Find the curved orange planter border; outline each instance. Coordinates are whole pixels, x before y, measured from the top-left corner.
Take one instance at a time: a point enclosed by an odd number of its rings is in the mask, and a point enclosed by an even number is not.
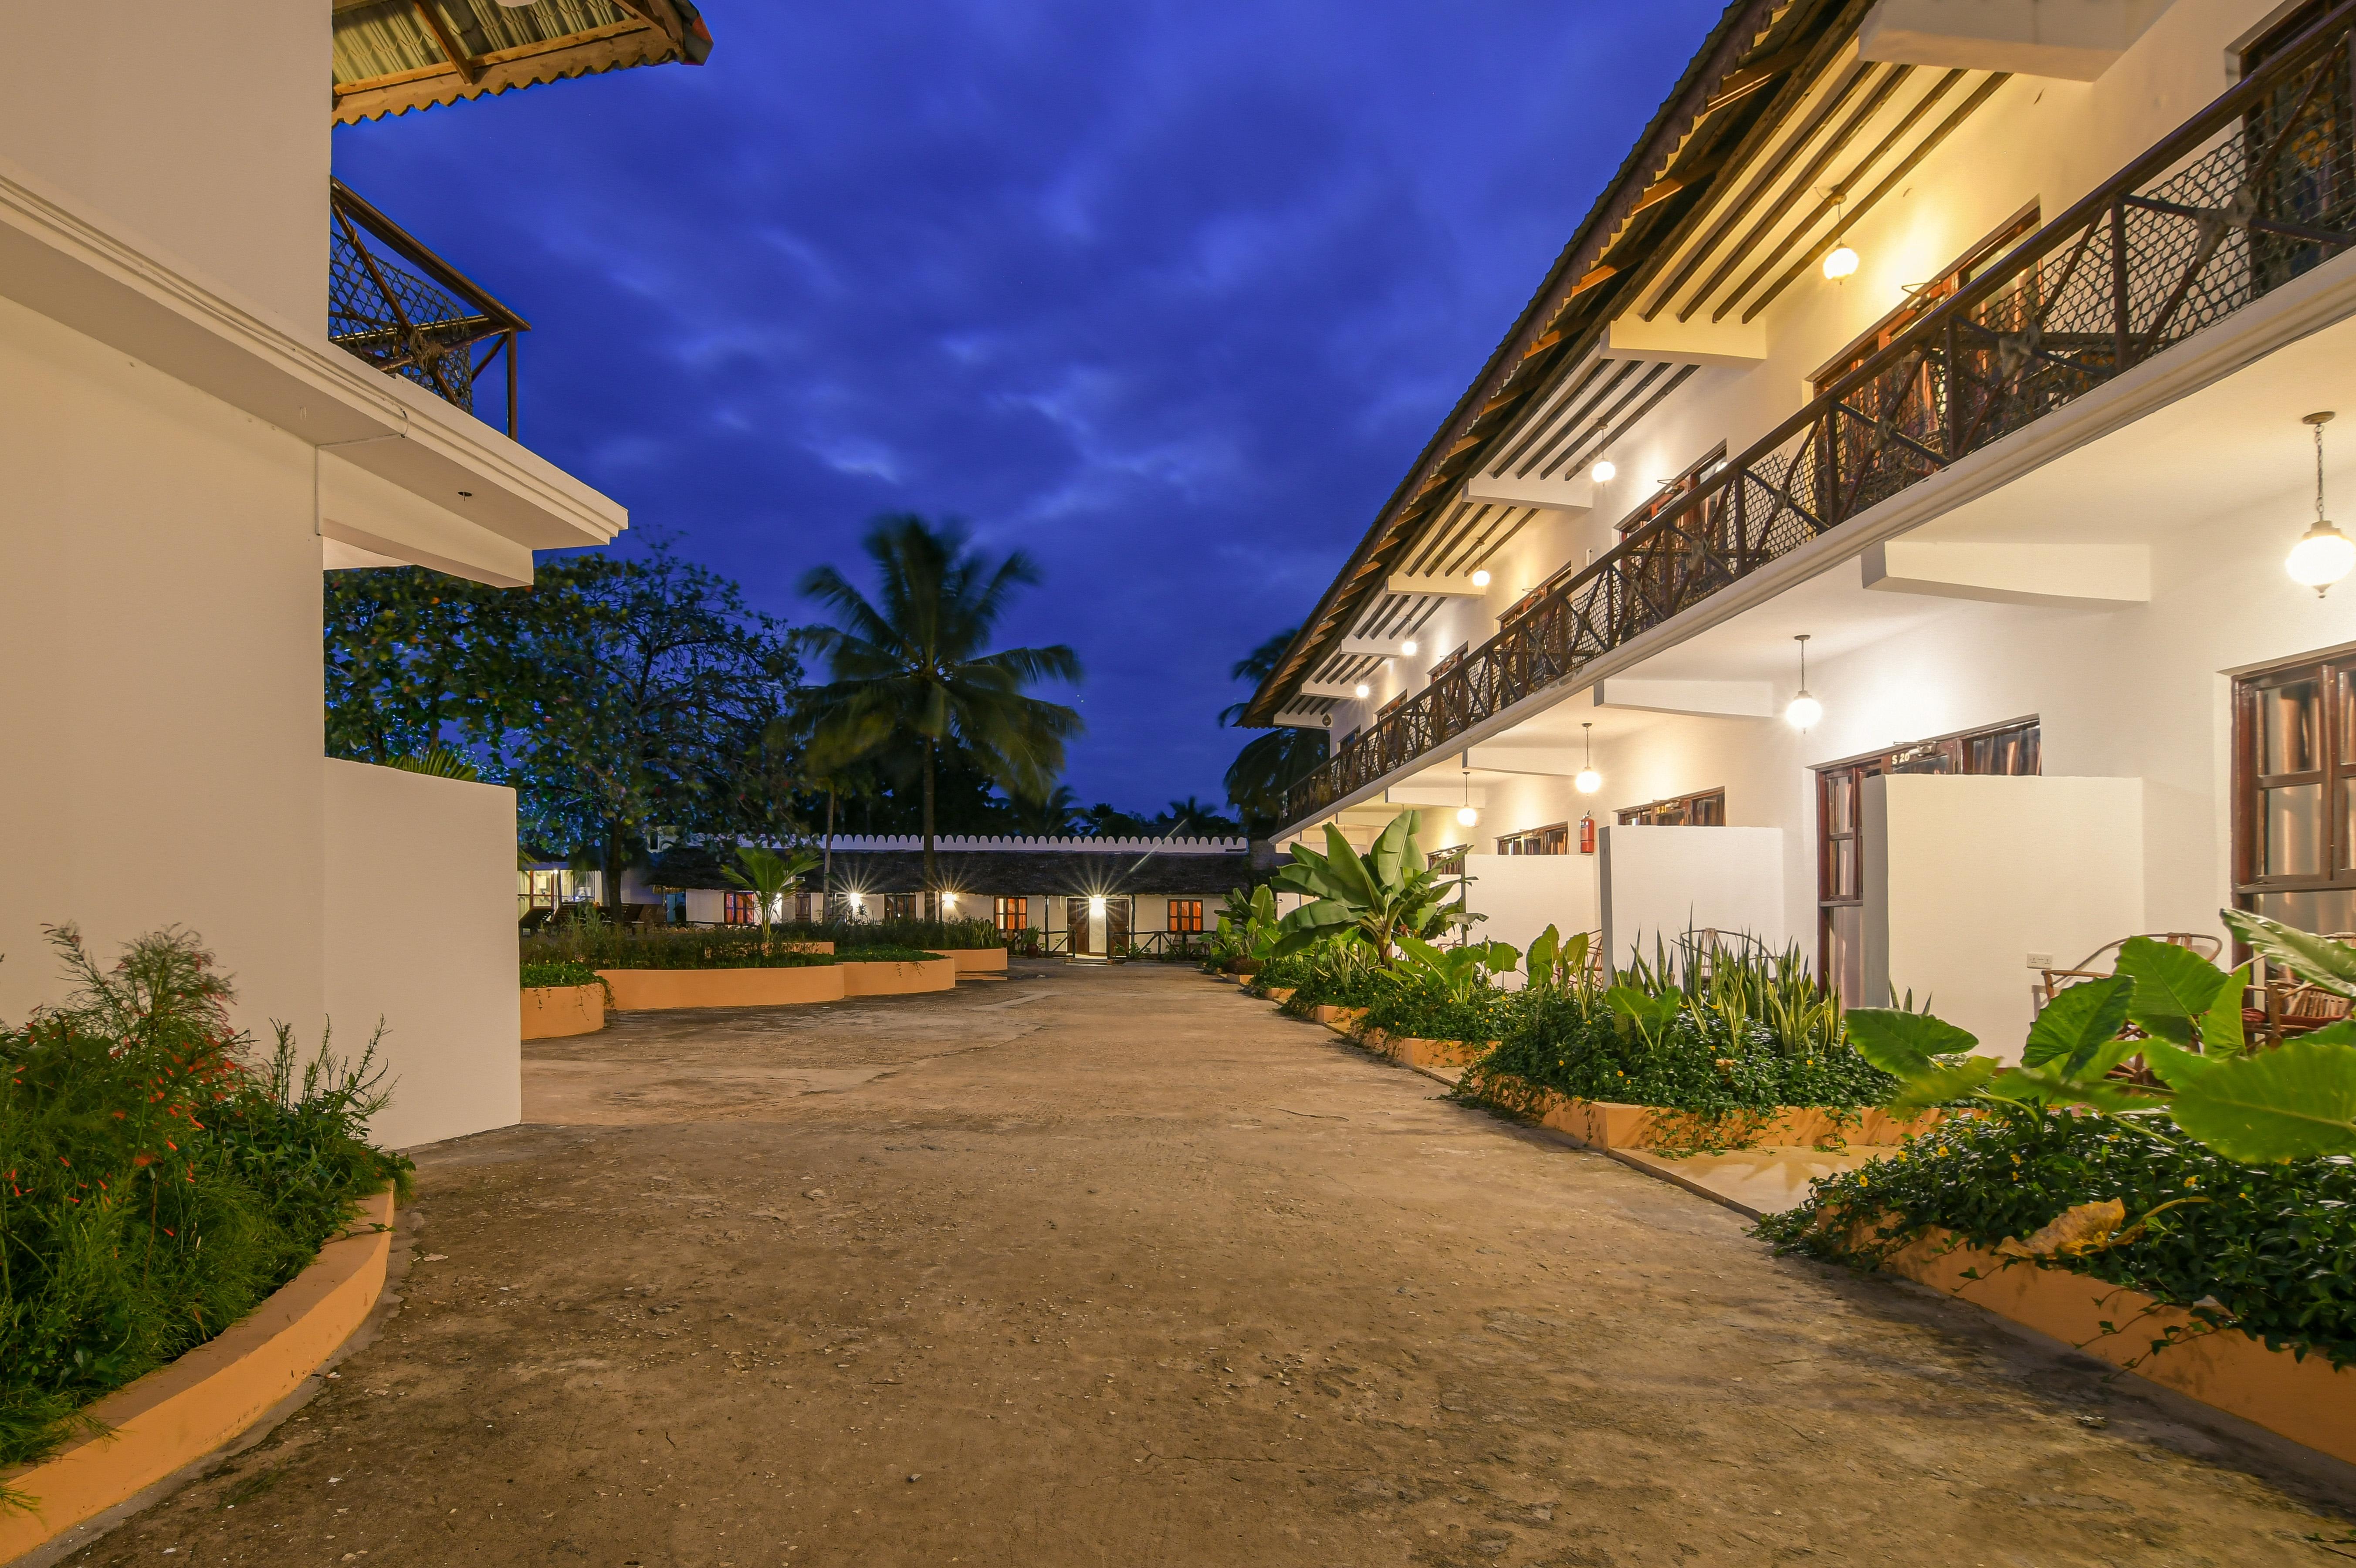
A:
[[[2343,1461],[2356,1462],[2356,1368],[2334,1370],[2325,1357],[2273,1350],[2239,1329],[2211,1330],[2183,1310],[2071,1269],[2042,1268],[2025,1262],[2012,1263],[1936,1229],[1886,1258],[1882,1267],[2042,1332],[2141,1377]],[[2151,1343],[2171,1330],[2192,1336],[2155,1353]]]
[[[1002,947],[977,949],[944,949],[942,955],[954,960],[958,975],[1004,973],[1008,964],[1008,950]]]
[[[573,1036],[599,1031],[605,1027],[605,988],[601,985],[570,987],[526,987],[520,991],[520,1039],[527,1040]]]
[[[1527,1115],[1586,1146],[1601,1149],[1623,1148],[1642,1149],[1655,1147],[1656,1115],[1681,1114],[1660,1107],[1577,1099],[1499,1073],[1483,1079],[1477,1086],[1485,1099]],[[1934,1110],[1911,1120],[1895,1119],[1876,1107],[1864,1107],[1859,1119],[1844,1127],[1824,1108],[1784,1106],[1760,1129],[1753,1144],[1773,1147],[1818,1147],[1837,1137],[1860,1146],[1894,1145],[1937,1125],[1941,1114]]]
[[[953,955],[920,961],[870,961],[839,960],[835,968],[841,975],[844,997],[884,996],[954,990],[958,968]]]
[[[846,994],[841,965],[803,966],[683,969],[608,969],[596,971],[612,989],[614,1008],[618,1011],[804,1004],[839,1000]]]
[[[0,1563],[30,1552],[235,1438],[303,1383],[367,1319],[383,1287],[391,1237],[390,1229],[363,1231],[329,1242],[299,1275],[222,1334],[88,1407],[110,1430],[73,1444],[46,1460],[0,1475],[0,1483],[34,1499],[34,1509],[0,1511]],[[388,1190],[362,1201],[359,1225],[391,1225],[393,1197]]]

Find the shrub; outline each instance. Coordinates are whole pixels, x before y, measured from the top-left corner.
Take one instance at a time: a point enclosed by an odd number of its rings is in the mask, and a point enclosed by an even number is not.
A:
[[[876,944],[838,951],[835,961],[845,963],[886,962],[918,962],[937,960],[944,956],[941,953],[916,947]]]
[[[809,940],[798,933],[776,938],[766,954],[756,928],[625,927],[597,922],[556,928],[521,942],[521,962],[528,966],[571,965],[591,969],[673,969],[825,965],[835,961],[829,955],[791,950],[791,944]]]
[[[1270,959],[1255,977],[1254,991],[1264,995],[1270,988],[1291,987],[1295,993],[1282,1004],[1282,1011],[1301,1017],[1317,1006],[1366,1007],[1384,993],[1383,970],[1373,947],[1352,933],[1323,938],[1303,951]]]
[[[2336,1367],[2356,1363],[2356,1274],[2343,1265],[2356,1252],[2356,1159],[2339,1154],[2257,1166],[2235,1162],[2184,1138],[2164,1115],[2123,1119],[2044,1106],[1997,1105],[1950,1120],[1886,1160],[1817,1183],[1807,1205],[1764,1220],[1756,1230],[1778,1249],[1869,1265],[1936,1225],[1985,1248],[2029,1236],[2074,1206],[2116,1199],[2129,1221],[2111,1244],[2069,1259],[2038,1260],[2036,1266],[2067,1266],[2190,1310],[2205,1324],[2243,1328],[2272,1348],[2325,1354]]]
[[[85,1427],[81,1407],[220,1332],[296,1274],[353,1215],[357,1200],[391,1181],[406,1186],[410,1162],[365,1142],[366,1120],[387,1102],[372,1044],[353,1063],[337,1061],[324,1039],[316,1058],[299,1065],[291,1032],[281,1027],[271,1056],[253,1062],[251,1038],[230,1029],[225,1008],[233,990],[190,934],[169,931],[132,941],[111,971],[100,968],[70,925],[51,933],[75,990],[66,1005],[39,1011],[19,1029],[0,1029],[0,1466],[37,1459]]]
[[[587,964],[575,961],[528,962],[521,963],[519,980],[521,988],[571,987],[603,984],[595,970]]]

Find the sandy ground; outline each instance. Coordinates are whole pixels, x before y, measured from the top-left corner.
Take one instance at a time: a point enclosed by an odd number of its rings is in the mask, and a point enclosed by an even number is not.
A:
[[[69,1561],[108,1563],[656,1564],[2327,1564],[2356,1554],[2343,1471],[2291,1476],[2269,1452],[1916,1288],[1771,1257],[1733,1213],[1663,1182],[1439,1098],[1441,1089],[1188,971],[1044,967],[948,995],[788,1009],[628,1016],[601,1035],[529,1048],[526,1126],[424,1150],[401,1307],[316,1400],[225,1467]]]

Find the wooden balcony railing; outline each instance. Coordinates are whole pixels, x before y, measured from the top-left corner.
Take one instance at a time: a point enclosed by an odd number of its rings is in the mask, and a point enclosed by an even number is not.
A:
[[[1483,722],[1904,489],[2088,393],[2356,243],[2356,112],[2350,98],[2354,3],[2340,5],[2194,118],[2017,248],[1621,545],[1505,621],[1498,634],[1287,791],[1284,820],[1295,824],[1448,744]]]
[[[530,327],[527,323],[339,182],[331,180],[330,339],[385,372],[411,379],[467,412],[476,412],[477,384],[496,357],[505,359],[505,430],[511,439],[517,435],[518,337]]]

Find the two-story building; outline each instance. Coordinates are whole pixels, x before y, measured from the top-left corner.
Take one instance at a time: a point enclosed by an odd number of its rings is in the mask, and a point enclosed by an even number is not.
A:
[[[2355,548],[2319,517],[2356,495],[2356,124],[2350,40],[2356,5],[2235,0],[1740,0],[1727,9],[1535,294],[1353,550],[1246,719],[1330,730],[1332,759],[1291,789],[1285,837],[1335,821],[1361,837],[1402,809],[1424,812],[1423,845],[1462,850],[1498,934],[1521,941],[1544,920],[1601,930],[1613,958],[1694,925],[1797,943],[1854,1002],[1912,993],[2004,1048],[2031,1018],[2040,975],[2136,931],[2222,934],[2218,910],[2239,904],[2323,932],[2356,930],[2356,616]]]
[[[710,40],[680,0],[266,0],[199,5],[149,3],[13,7],[0,64],[0,1017],[13,1022],[62,993],[42,926],[73,921],[102,958],[126,938],[175,925],[196,933],[238,985],[241,1026],[288,1022],[309,1049],[330,1019],[340,1052],[355,1055],[380,1021],[396,1096],[375,1134],[399,1147],[514,1122],[520,1105],[514,937],[515,800],[508,790],[327,759],[323,743],[322,571],[402,562],[508,586],[530,581],[534,549],[607,543],[627,522],[623,507],[514,440],[518,316],[331,177],[334,123],[400,113],[621,66],[701,59]]]

